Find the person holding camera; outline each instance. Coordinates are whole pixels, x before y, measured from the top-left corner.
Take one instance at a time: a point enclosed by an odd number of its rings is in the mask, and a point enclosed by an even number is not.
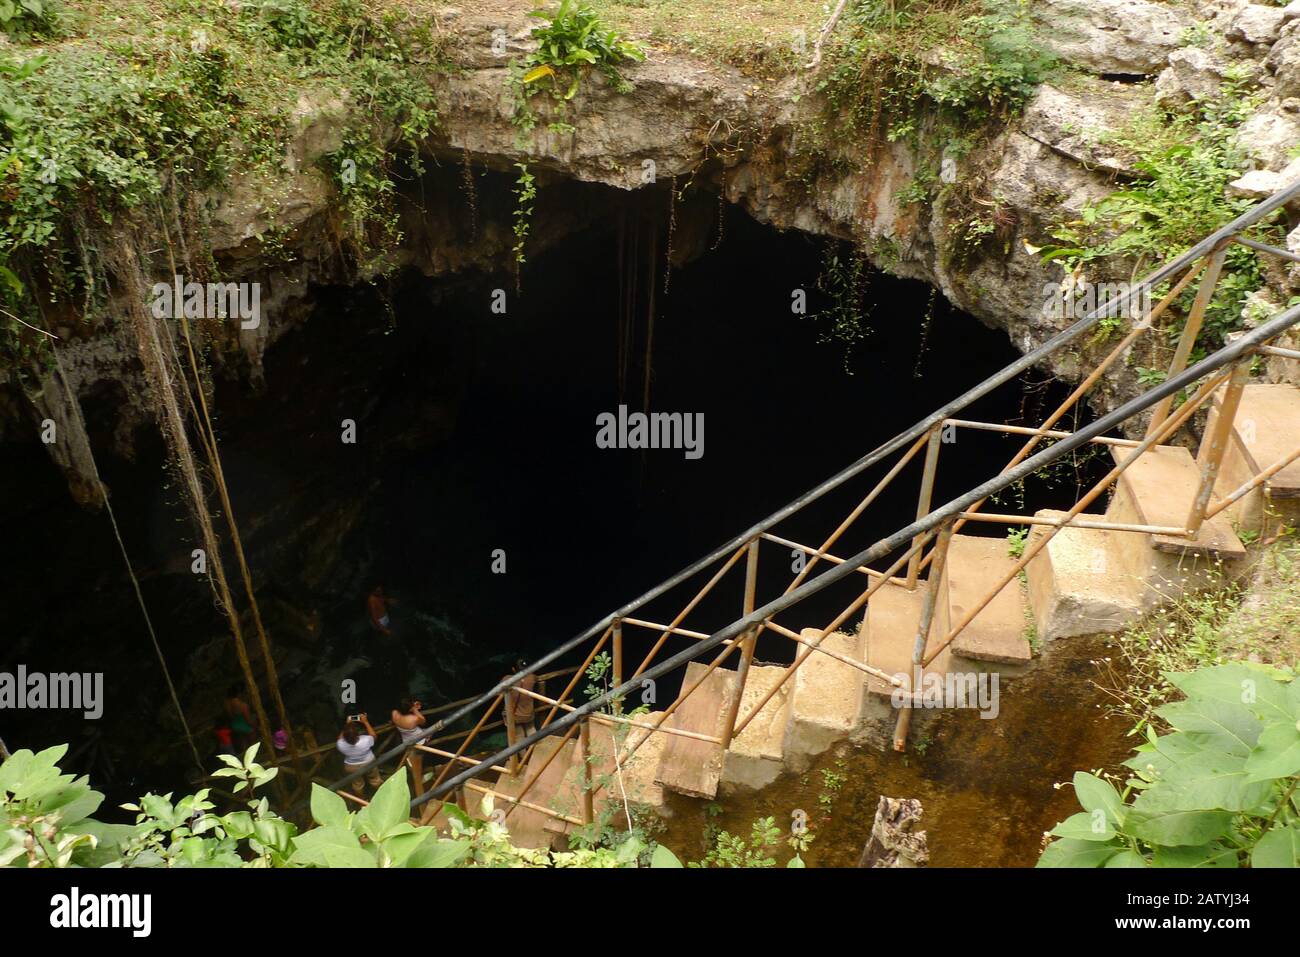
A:
[[[409,744],[419,738],[427,726],[427,719],[422,712],[422,701],[405,697],[399,701],[398,708],[393,710],[391,716],[392,723],[398,731],[403,744]],[[405,753],[405,762],[410,769],[413,777],[413,789],[416,796],[422,794],[423,784],[423,752],[411,746]]]
[[[369,782],[372,787],[377,788],[383,783],[378,767],[374,765],[375,757],[373,751],[377,736],[365,713],[349,716],[335,744],[343,757],[344,774],[350,774],[370,766],[369,772],[362,777],[358,777],[349,783],[352,790],[357,795],[364,795],[364,783]],[[360,733],[363,726],[366,734]]]

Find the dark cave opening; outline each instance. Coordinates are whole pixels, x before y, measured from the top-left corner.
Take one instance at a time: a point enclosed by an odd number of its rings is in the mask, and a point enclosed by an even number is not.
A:
[[[331,740],[339,713],[362,709],[385,720],[398,695],[413,692],[432,705],[487,689],[521,656],[533,659],[763,517],[1017,357],[1007,337],[948,305],[923,285],[874,272],[860,290],[866,336],[852,345],[827,334],[836,300],[818,287],[831,256],[846,257],[845,245],[772,229],[731,208],[665,282],[667,195],[569,183],[555,186],[549,202],[602,211],[593,222],[529,258],[516,286],[510,271],[432,280],[409,268],[382,286],[318,288],[312,318],[277,340],[266,353],[264,390],[219,377],[215,403],[225,469],[294,721]],[[5,605],[12,613],[3,669],[103,671],[107,702],[100,726],[116,757],[121,789],[171,786],[150,762],[182,753],[158,670],[105,516],[76,508],[39,444],[10,444],[5,450]],[[192,531],[164,468],[161,441],[141,429],[133,462],[101,452],[100,463],[163,643],[206,758],[215,749],[210,730],[224,687],[238,679],[230,639],[205,582],[189,573]],[[600,448],[596,440],[598,415],[644,407],[651,315],[649,410],[702,416],[704,450]],[[964,431],[943,452],[933,502],[941,503],[997,472],[1023,440]],[[1065,386],[1040,373],[969,408],[964,417],[1034,426],[1065,394]],[[911,520],[916,509],[918,458],[835,549],[848,556]],[[877,468],[791,519],[781,534],[817,546],[883,472]],[[10,748],[85,738],[80,715],[46,715],[6,728]],[[1016,511],[1065,506],[1096,467],[1086,461],[1055,483],[1030,482]],[[365,620],[364,595],[373,580],[398,597],[393,640],[378,637]],[[701,606],[686,626],[710,631],[741,613],[738,581]],[[777,595],[792,575],[790,551],[764,544],[759,594]],[[117,393],[85,399],[95,448],[108,449]],[[483,174],[478,197],[485,222],[508,207],[510,182],[501,174]],[[842,590],[800,605],[799,627],[826,624],[847,601]],[[792,648],[769,635],[759,646],[760,659],[790,661]],[[667,622],[682,603],[649,605],[644,616]],[[343,678],[357,681],[356,706],[339,701]],[[806,314],[791,311],[799,289],[807,295]],[[343,442],[345,419],[355,423],[356,442]],[[1003,534],[999,526],[975,526],[967,534]],[[685,648],[690,639],[672,639],[665,654]]]

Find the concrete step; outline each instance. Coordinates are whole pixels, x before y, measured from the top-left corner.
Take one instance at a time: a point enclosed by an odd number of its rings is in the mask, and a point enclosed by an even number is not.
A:
[[[545,765],[545,769],[522,799],[532,804],[577,818],[581,814],[573,783],[575,741],[570,740],[560,744],[560,735],[537,741],[527,766],[516,776],[503,775],[490,785],[495,793],[515,797],[520,795],[528,781]],[[551,847],[555,836],[547,827],[550,816],[527,807],[511,805],[510,801],[498,800],[495,807],[509,812],[504,823],[515,845],[532,848]],[[561,751],[547,764],[548,760],[557,750]]]
[[[903,674],[912,677],[912,652],[918,628],[926,583],[920,581],[913,592],[892,581],[883,585],[868,601],[868,612],[862,626],[867,664],[892,675]],[[871,705],[871,697],[888,699],[893,694],[893,687],[875,676],[865,676],[863,703],[864,709]],[[946,648],[926,671],[947,672],[951,656],[951,648]],[[932,643],[936,637],[933,625],[928,636]]]
[[[622,770],[622,787],[631,802],[648,806],[661,813],[666,810],[666,797],[663,787],[655,781],[663,752],[669,736],[633,727],[629,729],[624,740],[624,753],[635,747],[636,751],[628,758],[623,759]],[[663,711],[655,711],[638,716],[635,720],[643,724],[654,724]],[[621,794],[616,780],[609,787],[613,795]]]
[[[1120,570],[1110,554],[1110,547],[1115,537],[1126,533],[1071,527],[1060,530],[1027,566],[1028,593],[1039,639],[1045,641],[1082,635],[1118,633],[1142,614],[1141,582]],[[1067,514],[1053,509],[1036,512],[1037,517],[1061,519]],[[1042,537],[1049,529],[1034,525],[1029,538],[1030,543]],[[1080,519],[1096,521],[1104,519],[1102,515],[1080,515]]]
[[[666,813],[664,789],[654,782],[666,735],[624,725],[614,725],[593,721],[590,725],[591,756],[588,765],[594,786],[593,809],[597,820],[604,818],[614,827],[625,826],[624,798],[631,806],[651,809],[660,814]],[[573,753],[572,772],[565,777],[565,789],[572,793],[568,801],[576,810],[572,816],[580,818],[582,770],[579,751]],[[555,818],[548,818],[545,829],[564,841],[563,846],[567,846],[567,837],[580,826]],[[637,723],[652,724],[662,712],[635,716]],[[614,751],[616,741],[619,747],[619,763],[615,764]],[[635,753],[627,756],[634,747]]]
[[[865,674],[845,663],[815,651],[805,661],[791,680],[793,687],[783,749],[786,766],[794,772],[804,772],[814,759],[836,742],[847,738],[858,725]],[[820,646],[859,661],[864,660],[865,629],[856,634],[832,633],[824,639]],[[814,628],[802,629],[801,637],[808,641],[816,640],[822,630]]]
[[[981,666],[989,664],[1022,668],[1032,660],[1032,650],[1025,634],[1027,629],[1026,604],[1019,578],[1012,578],[952,642],[951,650],[957,670],[979,670]],[[939,641],[971,610],[978,606],[1015,564],[1005,538],[979,537],[956,534],[951,537],[938,613],[938,620],[933,639]]]
[[[1114,499],[1106,515],[1117,521],[1132,521],[1149,525],[1185,527],[1200,483],[1200,471],[1190,452],[1185,448],[1174,446],[1158,446],[1149,450],[1122,474],[1118,482],[1116,500],[1126,493],[1129,499],[1123,517],[1114,513]],[[1220,515],[1204,523],[1194,539],[1165,535],[1150,535],[1150,545],[1158,550],[1174,554],[1203,554],[1229,559],[1244,557],[1244,548],[1228,522]],[[1131,451],[1122,447],[1112,447],[1112,455],[1118,464]]]
[[[721,783],[727,790],[757,790],[773,782],[784,769],[784,746],[790,710],[790,700],[794,679],[793,675],[765,704],[739,735],[734,737],[724,759]],[[760,665],[755,662],[749,667],[738,713],[741,720],[776,686],[785,673],[785,665]]]
[[[667,739],[655,780],[661,786],[685,795],[712,800],[716,795],[722,771],[724,754],[719,744],[676,735],[665,735]],[[720,667],[709,674],[667,721],[664,726],[715,736],[720,734],[736,690],[736,671]],[[703,676],[707,669],[706,664],[697,661],[688,663],[683,689],[690,687]]]
[[[1256,383],[1244,388],[1229,445],[1225,453],[1215,487],[1216,496],[1225,497],[1259,473],[1291,453],[1300,442],[1300,389],[1293,385]],[[1282,523],[1300,521],[1300,463],[1299,459],[1280,471],[1261,486],[1223,512],[1241,528],[1271,536]],[[1216,395],[1206,432],[1210,430],[1217,418],[1223,392],[1222,387]]]
[[[1117,563],[1116,573],[1129,576],[1145,585],[1141,593],[1144,609],[1151,609],[1189,589],[1204,587],[1214,581],[1217,562],[1231,563],[1245,557],[1245,550],[1224,514],[1204,522],[1195,539],[1146,533],[1110,532],[1109,554]],[[1186,524],[1200,480],[1200,471],[1190,453],[1182,447],[1158,446],[1148,451],[1120,477],[1105,517],[1114,522],[1180,527]],[[1129,451],[1117,446],[1111,452],[1118,463]]]

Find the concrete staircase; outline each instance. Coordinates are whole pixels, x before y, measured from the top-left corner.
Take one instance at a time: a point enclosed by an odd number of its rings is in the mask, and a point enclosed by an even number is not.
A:
[[[1221,466],[1215,490],[1216,494],[1225,497],[1249,479],[1289,454],[1300,440],[1300,389],[1286,384],[1250,384],[1245,387],[1235,421],[1230,443]],[[1272,476],[1266,483],[1223,512],[1241,529],[1264,536],[1273,534],[1279,525],[1300,523],[1300,463],[1299,459]],[[1213,426],[1219,407],[1217,397],[1206,430]]]
[[[1195,539],[1148,533],[1071,527],[1060,530],[1019,576],[1013,578],[925,671],[947,683],[989,672],[1013,678],[1032,665],[1032,642],[1119,631],[1175,595],[1204,586],[1220,568],[1245,558],[1245,548],[1233,528],[1250,526],[1269,533],[1283,520],[1300,518],[1300,462],[1276,474],[1266,485],[1203,525]],[[816,651],[724,751],[721,745],[693,738],[630,730],[628,742],[651,736],[622,770],[623,787],[604,788],[597,804],[621,804],[621,795],[666,814],[669,791],[712,801],[719,793],[761,789],[785,772],[800,773],[833,744],[845,740],[882,744],[891,737],[897,716],[893,685]],[[1080,518],[1149,526],[1184,527],[1200,481],[1199,465],[1185,448],[1164,446],[1153,449],[1120,477],[1104,514]],[[1290,386],[1248,385],[1215,490],[1222,497],[1289,452],[1300,438],[1300,389]],[[922,580],[913,591],[892,580],[875,591],[857,633],[834,633],[823,641],[827,649],[892,674],[912,675],[912,652],[927,586]],[[932,648],[1008,574],[1015,563],[1005,538],[954,534],[927,643]],[[738,689],[737,671],[721,667],[710,674],[668,721],[666,727],[719,737]],[[581,759],[571,745],[531,790],[528,799],[577,816]],[[574,826],[521,808],[511,815],[512,836],[522,843],[560,841]],[[745,716],[781,679],[786,667],[753,662],[743,691],[740,714]],[[592,767],[597,779],[613,770],[609,728],[593,724]],[[687,666],[686,686],[699,680],[707,668],[698,661]],[[507,795],[528,777],[500,780],[496,789]],[[529,763],[536,767],[549,753],[541,742]],[[1046,534],[1045,526],[1033,526],[1030,543]],[[808,627],[801,637],[813,641],[820,630]],[[1042,510],[1040,517],[1061,518],[1065,513]],[[1116,447],[1117,460],[1129,449]]]

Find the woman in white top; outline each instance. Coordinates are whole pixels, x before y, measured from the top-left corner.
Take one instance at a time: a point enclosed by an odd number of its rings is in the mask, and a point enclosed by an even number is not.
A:
[[[367,765],[372,765],[368,774],[353,780],[350,784],[352,791],[358,795],[364,794],[364,782],[368,781],[375,789],[383,783],[377,766],[373,766],[374,758],[373,750],[377,736],[365,713],[348,718],[335,744],[343,757],[345,775],[363,769]],[[363,725],[366,733],[362,734],[358,726],[358,722]]]

